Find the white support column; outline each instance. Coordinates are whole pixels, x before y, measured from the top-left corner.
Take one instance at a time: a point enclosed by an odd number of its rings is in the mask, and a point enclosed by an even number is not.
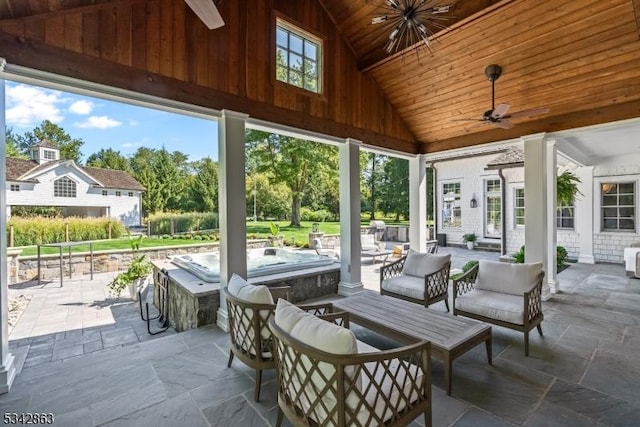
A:
[[[5,133],[5,83],[4,79],[0,78],[0,141],[2,141],[0,148],[0,259],[1,264],[0,267],[0,393],[8,393],[15,378],[16,372],[14,361],[14,356],[9,352],[8,313],[8,281],[7,248],[7,238],[6,225],[7,221],[6,170],[6,159],[5,150],[6,146]],[[0,73],[4,70],[5,60],[0,58]]]
[[[525,153],[525,259],[526,263],[541,262],[547,278],[548,274],[548,249],[548,184],[547,175],[556,171],[549,171],[547,152],[547,145],[545,141],[545,134],[537,134],[523,137]],[[547,300],[550,295],[549,281],[543,280],[542,299]]]
[[[362,292],[364,288],[361,279],[361,261],[360,254],[361,250],[360,223],[360,166],[359,162],[360,142],[349,138],[339,148],[339,180],[340,202],[340,231],[341,280],[338,290],[338,294],[348,296]]]
[[[426,228],[427,215],[426,210],[427,200],[427,194],[426,187],[427,183],[426,172],[426,163],[424,155],[419,155],[409,160],[409,215],[410,219],[409,234],[410,247],[415,250],[421,252],[426,252],[427,231]]]
[[[247,278],[246,231],[245,166],[245,123],[248,116],[240,113],[224,110],[218,123],[219,133],[219,206],[220,250],[220,288],[226,286],[232,274],[236,273]],[[220,297],[220,306],[217,312],[217,324],[223,331],[228,331],[228,315],[226,301],[221,292]]]
[[[548,284],[551,293],[557,293],[561,290],[557,276],[557,201],[557,148],[554,140],[546,140],[546,154],[547,174],[545,178],[547,190],[547,266],[545,278]]]
[[[593,252],[594,222],[594,185],[593,181],[594,171],[594,166],[585,166],[577,169],[576,175],[581,181],[578,185],[578,189],[581,194],[577,194],[574,207],[575,211],[579,215],[575,215],[576,220],[576,230],[579,235],[579,252],[578,263],[595,264]]]

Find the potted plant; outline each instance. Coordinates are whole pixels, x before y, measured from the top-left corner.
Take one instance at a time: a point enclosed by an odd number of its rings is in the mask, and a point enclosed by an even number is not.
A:
[[[270,222],[270,229],[271,235],[268,237],[270,241],[271,246],[274,247],[282,247],[284,244],[284,236],[281,235],[279,225],[275,224],[274,222]]]
[[[119,298],[124,288],[128,288],[131,298],[136,301],[138,294],[138,290],[142,288],[144,282],[152,271],[152,266],[150,262],[146,260],[145,254],[139,254],[139,249],[144,235],[140,235],[134,239],[129,232],[129,238],[133,257],[131,262],[126,270],[118,274],[108,285],[112,292]]]
[[[462,236],[462,240],[467,243],[466,244],[468,249],[471,250],[473,249],[477,240],[477,236],[476,234],[472,232],[473,233],[466,233]]]

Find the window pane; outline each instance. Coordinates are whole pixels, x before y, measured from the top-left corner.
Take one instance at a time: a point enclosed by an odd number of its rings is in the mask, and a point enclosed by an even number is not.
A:
[[[618,200],[617,196],[613,195],[614,196],[606,195],[604,196],[603,197],[603,203],[602,201],[603,206],[616,206],[618,201]]]
[[[606,230],[616,230],[617,228],[617,220],[615,219],[604,219],[603,224],[603,228]]]
[[[305,40],[304,43],[304,53],[306,57],[315,60],[317,60],[317,45],[314,43],[307,40]]]
[[[287,53],[284,49],[278,48],[276,50],[276,63],[279,65],[288,66],[289,62]]]
[[[287,38],[287,32],[279,27],[278,27],[276,31],[276,41],[277,45],[287,48],[288,47]]]
[[[634,184],[632,183],[620,183],[622,184],[618,184],[618,193],[621,194],[633,194],[634,190]]]
[[[617,192],[617,185],[615,184],[607,183],[603,183],[601,186],[602,192],[605,194],[616,194]]]
[[[282,66],[278,66],[276,72],[276,78],[281,81],[288,82],[288,70],[287,68]]]
[[[291,69],[294,69],[298,71],[302,71],[302,57],[299,55],[292,53],[290,53],[289,58],[289,65]]]
[[[603,217],[608,218],[613,218],[617,217],[618,213],[618,208],[604,208],[603,211]]]
[[[619,205],[633,206],[634,204],[634,196],[632,195],[622,195],[620,196],[619,197]]]
[[[289,83],[295,86],[302,87],[303,81],[302,77],[302,73],[293,69],[290,70],[289,79]]]
[[[630,207],[623,207],[619,208],[619,216],[622,218],[633,218],[634,216],[634,208]]]
[[[303,39],[300,37],[290,32],[289,37],[290,35],[289,40],[290,43],[289,47],[291,51],[301,54],[303,53]]]
[[[620,219],[619,222],[619,226],[621,230],[633,230],[634,228],[634,220],[632,219]]]

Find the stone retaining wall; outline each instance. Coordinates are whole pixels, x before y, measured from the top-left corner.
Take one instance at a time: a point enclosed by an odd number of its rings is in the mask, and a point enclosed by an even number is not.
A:
[[[116,251],[94,251],[94,273],[114,272],[125,270],[133,258],[130,250],[118,250]],[[139,251],[145,254],[149,260],[158,260],[165,259],[171,256],[192,253],[218,251],[219,242],[177,246],[171,246],[143,249]],[[17,257],[17,265],[9,266],[10,270],[15,273],[9,275],[9,284],[38,279],[38,261],[37,256]],[[48,280],[60,277],[60,269],[59,254],[41,256],[41,279]],[[90,254],[86,252],[72,253],[71,262],[71,269],[72,275],[85,274],[90,274]],[[267,240],[254,240],[246,244],[250,248],[259,248],[267,245]],[[63,274],[68,277],[69,271],[68,254],[63,252]]]

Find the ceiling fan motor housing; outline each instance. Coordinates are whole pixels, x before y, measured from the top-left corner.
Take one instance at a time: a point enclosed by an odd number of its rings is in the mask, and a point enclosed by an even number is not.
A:
[[[496,80],[500,77],[502,72],[502,68],[499,65],[495,64],[491,64],[485,68],[485,74],[488,79],[488,80],[492,82]]]

